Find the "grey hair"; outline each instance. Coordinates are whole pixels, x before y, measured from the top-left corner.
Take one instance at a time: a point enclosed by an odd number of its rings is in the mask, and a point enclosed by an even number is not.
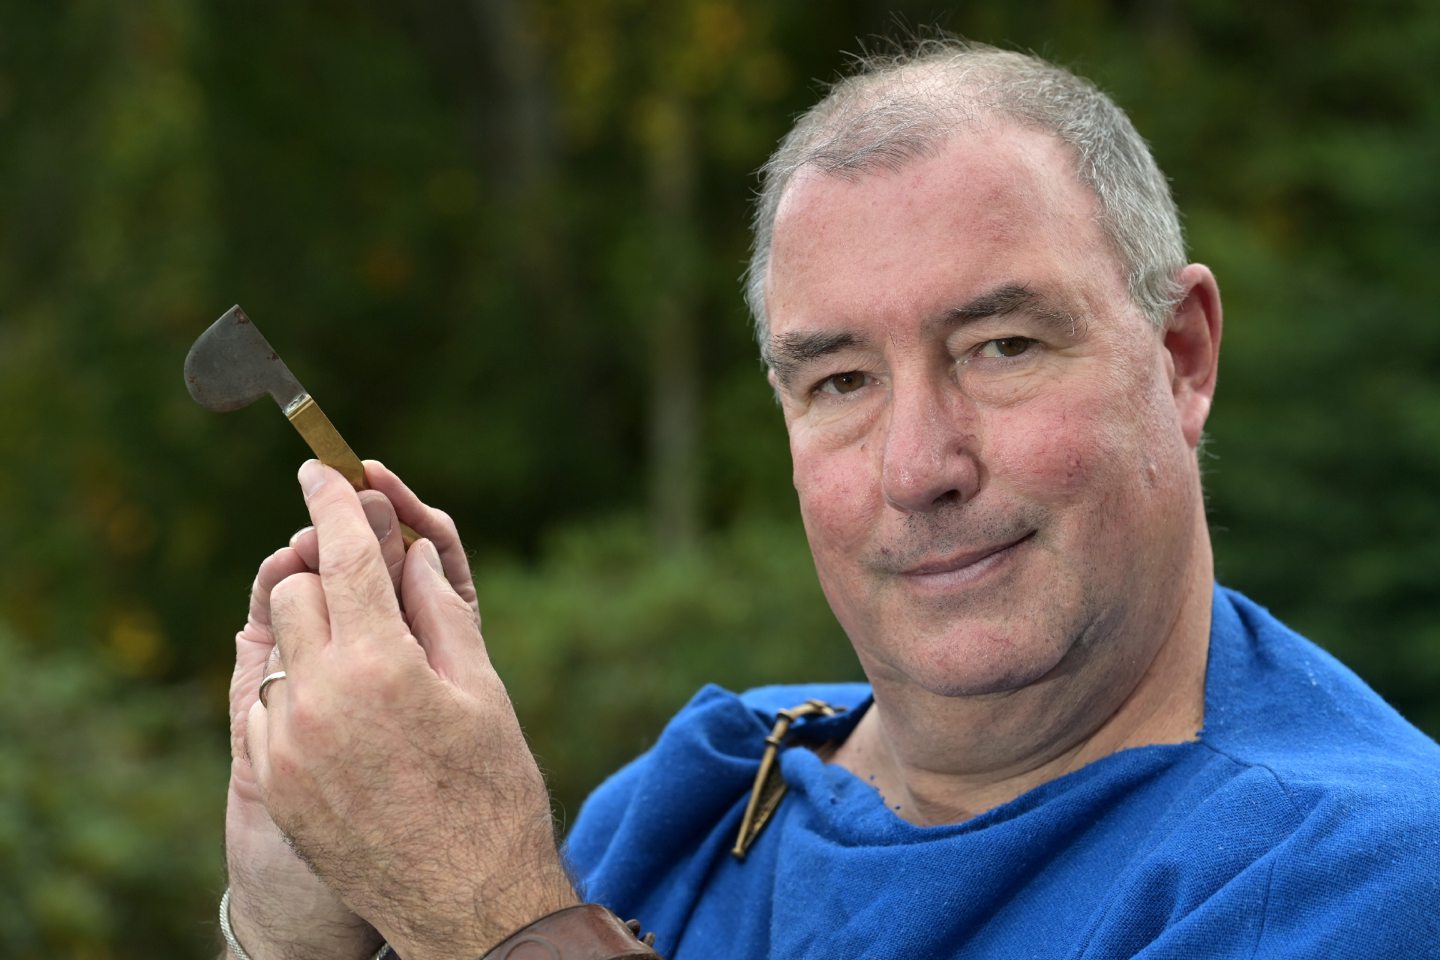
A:
[[[913,159],[934,156],[959,127],[991,116],[1047,131],[1072,148],[1080,181],[1098,198],[1100,226],[1124,270],[1130,297],[1141,313],[1158,327],[1165,327],[1181,295],[1177,275],[1186,263],[1180,220],[1166,180],[1128,116],[1092,83],[1037,57],[946,37],[922,41],[904,53],[857,57],[857,71],[834,85],[822,101],[801,116],[760,171],[761,188],[754,208],[752,257],[743,282],[763,357],[766,353],[769,331],[765,295],[775,220],[783,193],[799,169],[810,167],[848,180],[876,170],[894,171]]]

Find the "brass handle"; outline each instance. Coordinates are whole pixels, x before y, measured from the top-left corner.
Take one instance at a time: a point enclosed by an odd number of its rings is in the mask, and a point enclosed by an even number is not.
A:
[[[287,412],[287,417],[320,461],[341,473],[357,491],[367,489],[363,464],[312,397],[307,395]],[[408,548],[420,536],[411,528],[402,522],[400,526],[404,544]]]

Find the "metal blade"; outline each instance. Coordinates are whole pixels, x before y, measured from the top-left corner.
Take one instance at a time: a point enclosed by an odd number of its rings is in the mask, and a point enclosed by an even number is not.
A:
[[[231,411],[247,406],[268,392],[286,413],[307,396],[306,391],[240,307],[236,305],[214,322],[194,343],[185,360],[185,381],[190,394],[201,406],[213,411]]]

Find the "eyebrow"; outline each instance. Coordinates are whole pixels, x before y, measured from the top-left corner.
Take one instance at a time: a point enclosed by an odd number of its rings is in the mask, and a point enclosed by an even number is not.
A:
[[[961,306],[949,309],[926,325],[950,328],[979,321],[1023,312],[1038,320],[1046,327],[1073,337],[1079,333],[1079,322],[1074,314],[1056,305],[1047,297],[1034,289],[1019,283],[1006,283],[971,299]]]
[[[974,297],[957,307],[950,308],[925,323],[927,329],[950,329],[972,323],[1022,312],[1033,317],[1047,328],[1071,337],[1077,336],[1081,324],[1074,314],[1061,308],[1041,293],[1021,283],[1007,282]],[[775,336],[766,347],[763,358],[783,386],[789,386],[799,369],[808,363],[843,350],[868,347],[869,339],[852,332],[795,332]]]
[[[773,371],[782,385],[789,386],[799,368],[816,359],[848,349],[863,346],[868,340],[850,332],[831,333],[786,333],[775,337],[766,346],[763,359]]]

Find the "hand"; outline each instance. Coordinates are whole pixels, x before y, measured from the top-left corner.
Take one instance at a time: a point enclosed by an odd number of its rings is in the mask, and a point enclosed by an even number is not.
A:
[[[578,902],[557,854],[547,792],[504,690],[485,653],[469,577],[451,565],[465,561],[457,541],[445,543],[445,560],[431,540],[416,541],[404,559],[397,603],[382,550],[369,530],[357,496],[337,473],[312,461],[301,468],[301,479],[317,537],[319,573],[294,572],[271,590],[271,624],[288,676],[269,690],[269,709],[252,705],[248,715],[248,745],[266,807],[298,851],[351,909],[371,922],[406,960],[472,960],[514,930],[546,913]],[[407,515],[406,491],[388,475],[371,480]],[[414,528],[427,536],[440,532],[443,515],[428,513]]]
[[[289,575],[318,570],[318,543],[313,526],[295,533],[289,544],[264,561],[253,585],[247,624],[236,636],[237,656],[230,691],[232,773],[227,802],[226,833],[227,861],[232,890],[231,917],[239,940],[257,960],[273,956],[358,958],[378,945],[379,933],[354,914],[298,859],[263,806],[245,745],[247,716],[256,703],[261,677],[280,667],[270,628],[270,603],[272,588]],[[453,576],[454,589],[474,605],[475,592],[456,527],[447,515],[424,504],[398,477],[376,461],[365,462],[370,489],[358,495],[398,595],[405,550],[396,525],[397,517],[436,542]]]
[[[288,956],[354,958],[373,952],[380,938],[370,925],[355,915],[296,857],[264,807],[246,748],[245,736],[248,714],[257,707],[258,689],[263,675],[278,666],[270,622],[270,605],[273,588],[287,577],[315,569],[314,532],[300,531],[289,545],[263,561],[252,588],[247,622],[236,638],[236,662],[230,689],[232,768],[226,810],[226,849],[231,888],[231,921],[238,938],[255,959]],[[397,585],[404,554],[393,507],[383,493],[365,492],[364,511]]]

